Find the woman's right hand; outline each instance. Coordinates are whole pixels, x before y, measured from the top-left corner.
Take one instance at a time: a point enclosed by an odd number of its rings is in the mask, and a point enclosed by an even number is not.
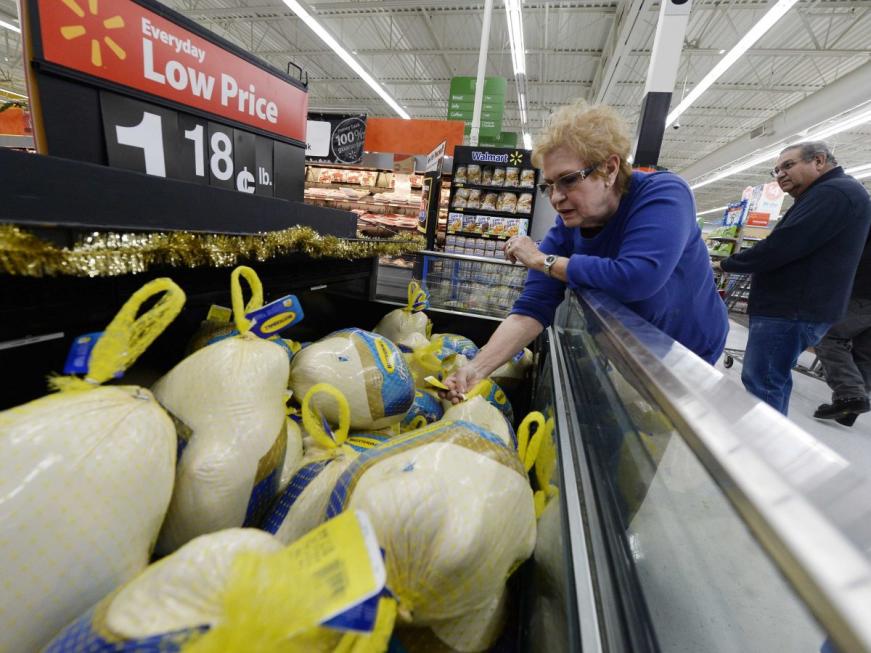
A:
[[[472,362],[458,369],[443,381],[450,390],[438,392],[441,398],[449,400],[453,404],[457,404],[464,400],[463,395],[477,385],[484,377]]]

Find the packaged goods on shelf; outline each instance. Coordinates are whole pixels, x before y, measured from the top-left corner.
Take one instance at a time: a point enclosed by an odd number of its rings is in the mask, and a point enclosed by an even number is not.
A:
[[[480,189],[468,189],[466,201],[466,208],[479,208],[481,200],[481,193]]]
[[[453,177],[454,183],[460,184],[462,183],[466,183],[467,179],[467,170],[466,166],[457,166],[454,172]]]
[[[505,176],[504,185],[510,187],[519,187],[520,173],[519,168],[515,167],[508,167],[505,172]]]
[[[520,187],[528,187],[532,188],[535,184],[535,170],[531,169],[523,169],[521,173],[520,180]]]
[[[285,348],[250,333],[251,323],[244,315],[262,306],[263,296],[259,280],[251,268],[241,267],[234,270],[231,278],[234,318],[239,335],[223,339],[191,354],[160,379],[152,388],[157,399],[176,421],[180,452],[172,501],[156,547],[162,553],[169,553],[198,535],[257,521],[263,509],[276,493],[285,456],[286,439],[285,396],[289,371],[288,353]],[[246,306],[242,304],[241,278],[245,278],[252,290],[252,298]]]
[[[517,196],[515,193],[505,192],[500,194],[499,194],[496,206],[496,210],[502,212],[515,213],[517,208]]]
[[[466,175],[466,182],[470,184],[481,184],[481,167],[476,164],[471,164],[467,166]],[[456,179],[454,183],[459,183]]]
[[[177,442],[172,421],[148,390],[137,386],[100,386],[128,368],[180,312],[186,298],[182,290],[168,279],[154,279],[132,295],[98,340],[89,335],[90,352],[83,355],[85,380],[74,376],[54,378],[53,385],[61,391],[0,413],[0,575],[4,584],[4,605],[0,613],[0,651],[38,651],[57,631],[121,583],[128,581],[146,566],[172,494]],[[137,318],[137,313],[145,302],[162,293],[157,303]]]
[[[483,195],[480,208],[484,210],[496,210],[498,198],[498,194],[494,192],[487,192]]]
[[[530,214],[532,211],[532,207],[533,197],[531,193],[523,193],[518,196],[516,207],[516,213]]]
[[[493,168],[486,166],[482,169],[481,176],[481,185],[493,185]]]

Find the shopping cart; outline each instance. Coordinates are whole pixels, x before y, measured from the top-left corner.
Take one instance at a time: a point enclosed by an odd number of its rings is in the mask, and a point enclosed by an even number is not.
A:
[[[739,303],[746,303],[749,294],[750,282],[750,274],[730,274],[720,281],[722,286],[719,292],[724,301],[729,312],[734,312]],[[729,368],[733,366],[735,360],[742,361],[743,359],[744,350],[738,349],[726,348],[724,351],[725,356],[723,361],[724,367]]]
[[[729,312],[735,312],[735,307],[740,303],[746,303],[750,286],[750,274],[729,274],[722,285],[720,292]],[[825,374],[819,358],[815,356],[810,366],[798,364],[792,369],[798,372],[814,378],[825,380]],[[725,368],[731,368],[736,360],[741,363],[744,357],[745,349],[724,348],[723,364]]]

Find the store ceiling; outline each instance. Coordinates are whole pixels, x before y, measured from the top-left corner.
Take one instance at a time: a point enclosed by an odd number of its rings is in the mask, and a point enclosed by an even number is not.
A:
[[[850,88],[849,79],[871,66],[871,0],[801,0],[680,118],[680,129],[666,131],[660,163],[693,179],[759,147],[771,135],[749,140],[748,133],[800,109],[799,102],[816,94],[836,114],[855,105],[858,95],[871,103],[871,86],[845,94],[830,87],[837,79]],[[531,128],[533,135],[554,108],[576,97],[603,97],[634,124],[638,116],[660,4],[638,0],[523,1]],[[414,118],[445,118],[450,77],[476,74],[484,1],[348,0],[308,0],[319,19]],[[165,3],[282,69],[291,61],[308,71],[312,109],[362,111],[375,116],[396,115],[279,0],[169,0]],[[772,5],[774,0],[694,0],[672,101],[673,107],[689,91]],[[503,1],[494,0],[487,73],[510,79],[503,130],[518,131],[519,121]],[[700,212],[739,199],[743,187],[768,181],[769,161],[695,191]],[[828,138],[845,167],[871,163],[871,126],[871,122]],[[24,93],[19,38],[15,33],[0,28],[0,87]],[[0,20],[15,21],[16,0],[0,0]],[[596,72],[615,65],[611,85],[603,87]],[[626,35],[621,47],[609,47],[620,33]]]

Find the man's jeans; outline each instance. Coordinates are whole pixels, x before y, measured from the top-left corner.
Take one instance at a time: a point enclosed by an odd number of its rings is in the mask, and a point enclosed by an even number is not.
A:
[[[867,397],[871,386],[871,299],[852,298],[850,302],[846,317],[832,327],[815,349],[825,371],[827,382],[832,390],[833,401]]]
[[[789,400],[793,384],[791,372],[799,356],[806,348],[816,345],[827,332],[831,324],[826,322],[812,322],[760,316],[751,316],[748,340],[743,363],[742,380],[746,390],[785,415],[788,413]]]

